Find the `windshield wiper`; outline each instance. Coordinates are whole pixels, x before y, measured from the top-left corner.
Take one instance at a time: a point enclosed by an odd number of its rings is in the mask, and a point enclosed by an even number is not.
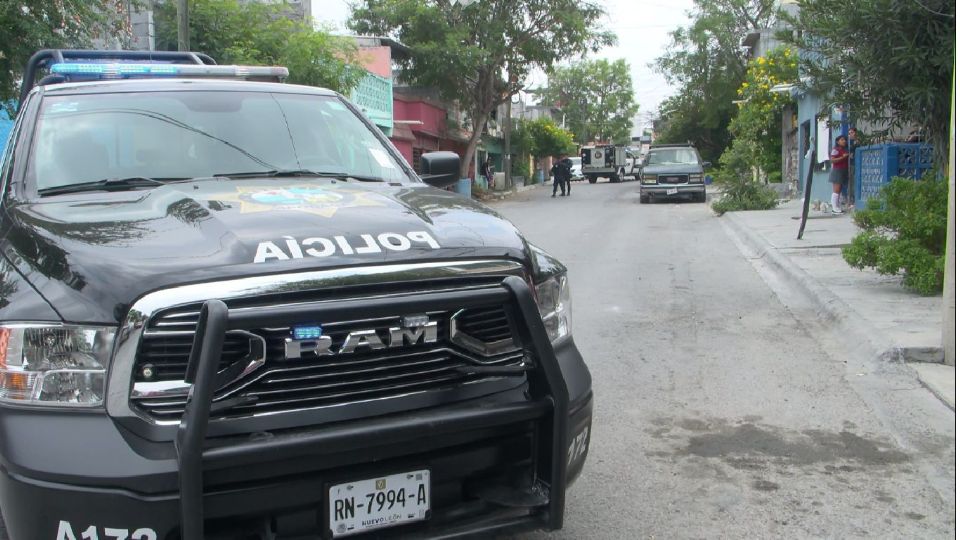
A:
[[[353,180],[367,182],[385,182],[385,180],[379,177],[339,172],[334,172],[314,171],[306,169],[289,169],[285,170],[269,170],[214,174],[213,177],[223,177],[236,179],[241,178],[284,177],[315,177],[330,178],[343,181]]]
[[[127,190],[142,187],[151,187],[159,185],[163,185],[167,182],[185,180],[188,178],[171,177],[165,178],[155,178],[140,176],[132,176],[121,178],[109,178],[100,180],[39,189],[38,193],[45,196],[90,191],[116,191]]]

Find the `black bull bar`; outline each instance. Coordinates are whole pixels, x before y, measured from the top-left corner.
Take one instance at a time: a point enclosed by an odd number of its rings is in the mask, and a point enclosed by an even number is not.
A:
[[[254,310],[230,310],[222,300],[206,300],[201,310],[184,380],[192,384],[175,441],[179,473],[181,531],[183,540],[204,540],[203,481],[204,464],[242,464],[259,458],[323,453],[325,448],[362,447],[371,443],[459,431],[468,428],[495,426],[526,420],[536,420],[534,454],[536,479],[547,487],[548,502],[537,515],[543,528],[554,530],[562,527],[566,482],[567,425],[569,396],[561,370],[529,285],[521,277],[509,276],[498,287],[335,302],[300,306],[267,307]],[[292,326],[305,320],[344,320],[394,315],[398,313],[456,309],[501,304],[514,313],[523,347],[534,354],[534,363],[526,369],[530,392],[530,401],[487,407],[469,414],[444,412],[442,408],[384,422],[377,428],[356,429],[349,424],[334,426],[300,437],[251,441],[205,449],[206,434],[215,390],[220,386],[217,369],[226,331],[282,324]],[[509,374],[504,368],[477,366],[476,373]]]

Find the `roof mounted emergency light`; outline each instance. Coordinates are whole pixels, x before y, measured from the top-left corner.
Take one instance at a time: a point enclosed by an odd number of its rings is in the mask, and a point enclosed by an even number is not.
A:
[[[286,67],[267,67],[257,66],[176,64],[162,63],[108,63],[78,62],[76,63],[57,63],[50,66],[51,73],[65,76],[72,80],[103,80],[162,76],[185,77],[268,78],[281,80],[287,78],[289,73]]]
[[[288,75],[287,68],[277,67],[218,66],[209,55],[200,52],[97,50],[73,50],[45,49],[37,52],[30,58],[24,72],[18,109],[24,102],[31,89],[36,85],[69,80],[89,80],[160,76],[177,77],[225,77],[265,79],[283,81]],[[44,69],[49,69],[50,75],[37,82],[38,73]]]

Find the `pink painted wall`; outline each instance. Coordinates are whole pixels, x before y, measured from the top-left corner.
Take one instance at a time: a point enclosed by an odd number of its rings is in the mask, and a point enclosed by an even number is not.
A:
[[[402,155],[409,165],[413,166],[413,141],[401,139],[395,137],[390,139],[396,148]]]
[[[418,120],[423,124],[410,124],[410,129],[417,134],[417,132],[437,136],[445,131],[446,111],[440,108],[421,101],[406,101],[394,98],[394,121],[407,120]]]
[[[370,72],[381,77],[392,78],[391,59],[391,52],[389,46],[380,46],[378,47],[363,47],[359,49],[359,57],[365,69]]]

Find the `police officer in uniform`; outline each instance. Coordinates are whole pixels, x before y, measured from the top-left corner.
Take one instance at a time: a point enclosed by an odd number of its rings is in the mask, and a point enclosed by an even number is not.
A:
[[[562,153],[560,163],[566,188],[566,195],[568,196],[572,195],[571,191],[572,181],[572,173],[573,161],[565,154]]]
[[[567,192],[567,183],[563,175],[563,168],[562,166],[563,156],[557,156],[561,158],[555,161],[550,171],[553,178],[553,191],[551,197],[556,197],[558,187],[560,188],[561,196],[565,196]]]

